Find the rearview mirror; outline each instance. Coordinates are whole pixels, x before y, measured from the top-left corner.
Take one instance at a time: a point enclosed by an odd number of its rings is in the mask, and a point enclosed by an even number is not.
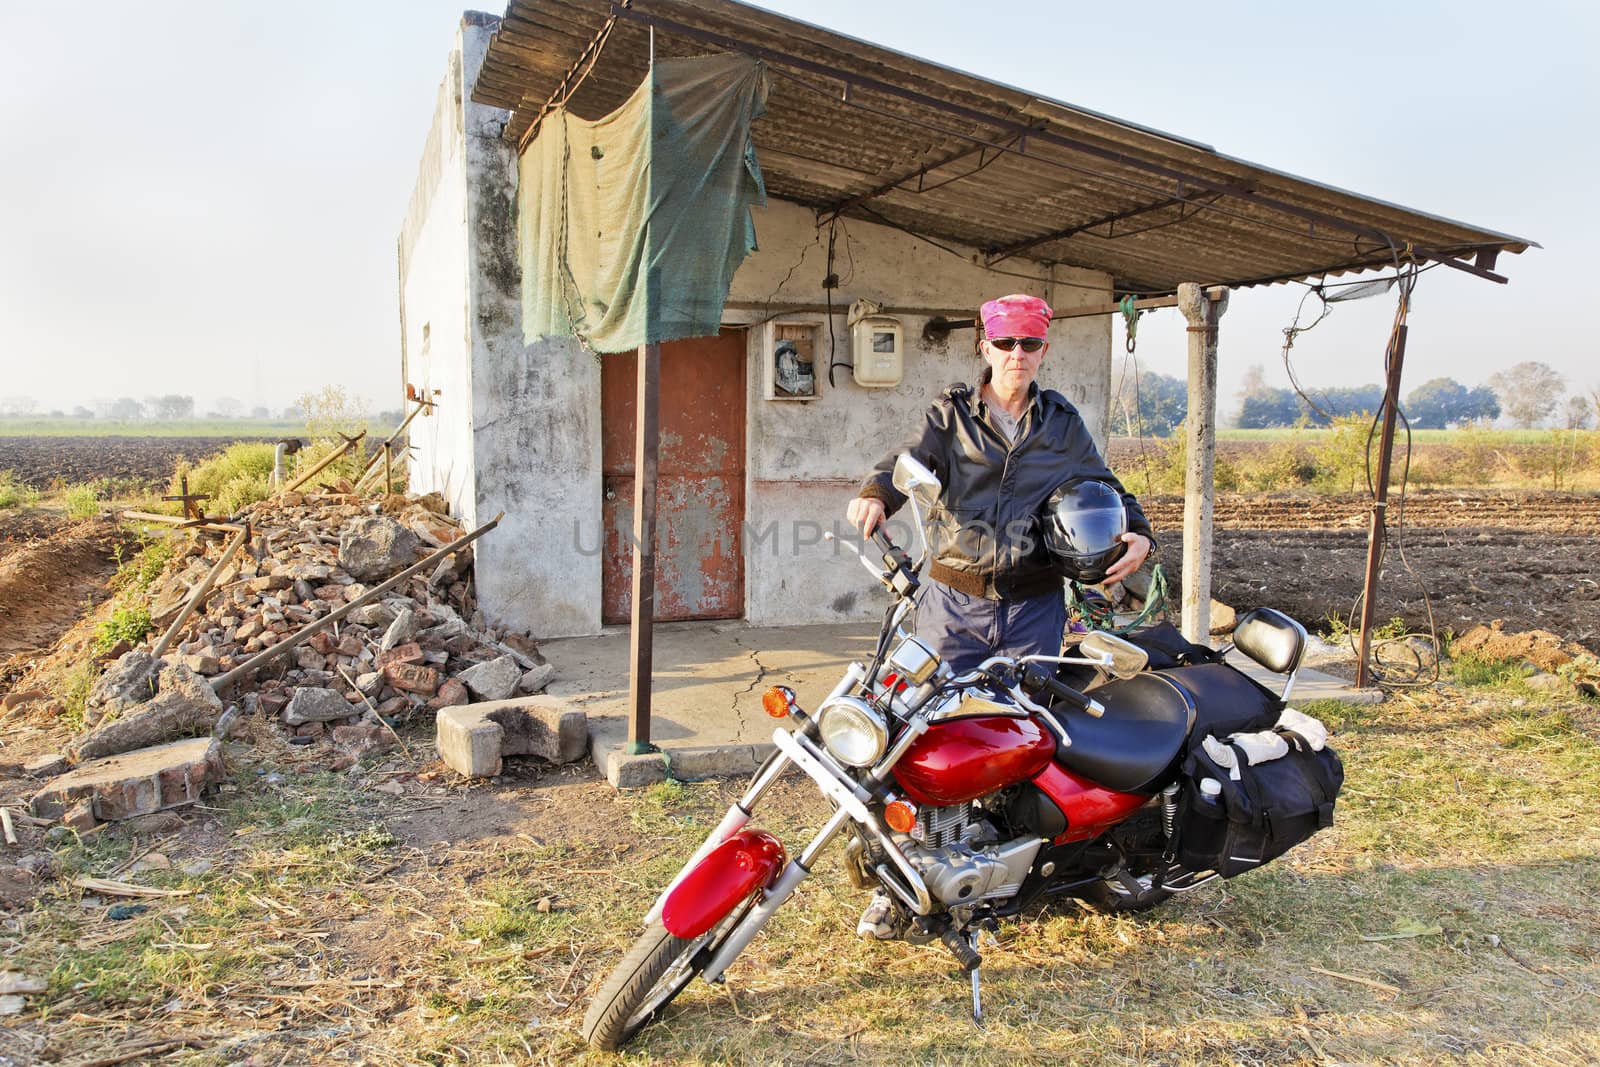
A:
[[[1079,644],[1079,652],[1087,658],[1098,658],[1118,678],[1129,678],[1142,672],[1148,664],[1148,655],[1144,650],[1124,639],[1101,631],[1091,631],[1082,638]]]
[[[892,479],[894,487],[903,494],[916,500],[923,509],[930,509],[937,503],[942,487],[939,477],[908,453],[901,453],[896,462]]]

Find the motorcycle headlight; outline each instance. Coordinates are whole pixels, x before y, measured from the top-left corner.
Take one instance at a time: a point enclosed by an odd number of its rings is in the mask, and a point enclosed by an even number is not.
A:
[[[860,699],[852,697],[838,697],[823,704],[818,713],[818,728],[827,750],[842,764],[853,767],[866,767],[876,762],[886,750],[888,732],[884,719],[871,705]]]

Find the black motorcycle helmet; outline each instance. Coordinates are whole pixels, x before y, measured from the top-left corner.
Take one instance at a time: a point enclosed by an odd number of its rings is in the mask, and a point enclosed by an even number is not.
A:
[[[1047,499],[1040,521],[1045,547],[1062,575],[1068,579],[1088,586],[1104,582],[1107,570],[1121,557],[1128,547],[1120,538],[1127,530],[1126,510],[1120,494],[1106,482],[1090,479],[1074,479],[1060,485]]]

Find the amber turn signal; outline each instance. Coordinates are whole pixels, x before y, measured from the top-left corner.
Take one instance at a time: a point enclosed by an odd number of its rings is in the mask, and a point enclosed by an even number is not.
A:
[[[765,690],[762,696],[762,705],[765,712],[770,716],[776,718],[783,718],[788,716],[795,700],[795,693],[787,687],[781,686],[774,686]]]
[[[917,808],[912,802],[902,799],[898,799],[888,804],[884,810],[884,820],[892,830],[902,833],[908,833],[915,827],[917,816]]]

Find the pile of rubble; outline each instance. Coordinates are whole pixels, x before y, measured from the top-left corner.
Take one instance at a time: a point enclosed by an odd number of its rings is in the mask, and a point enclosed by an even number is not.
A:
[[[541,691],[553,673],[529,637],[486,629],[473,607],[470,579],[473,549],[466,547],[381,598],[358,607],[344,619],[257,673],[256,690],[245,697],[244,712],[286,713],[285,722],[311,737],[321,734],[316,725],[358,713],[369,703],[384,717]],[[178,661],[203,677],[224,674],[252,656],[365,595],[372,586],[463,536],[437,494],[416,498],[389,495],[376,509],[343,495],[315,497],[289,494],[257,505],[241,516],[255,527],[251,547],[223,570],[203,611],[186,624],[176,649]],[[163,630],[177,616],[195,584],[204,578],[223,551],[221,537],[209,544],[193,543],[153,590],[152,622]]]
[[[474,605],[470,544],[397,581],[403,572],[464,537],[437,494],[366,501],[352,494],[286,494],[250,507],[238,520],[249,532],[230,534],[225,527],[198,535],[174,556],[150,590],[156,636],[179,624],[157,657],[151,648],[126,648],[96,683],[85,704],[86,733],[73,745],[70,755],[39,760],[26,769],[36,777],[58,776],[33,798],[36,815],[82,824],[143,814],[191,802],[221,771],[220,742],[239,715],[278,722],[288,744],[303,747],[310,763],[335,771],[348,769],[364,754],[391,746],[397,724],[438,717],[441,752],[451,764],[450,724],[463,736],[501,730],[506,754],[523,752],[562,762],[582,757],[586,732],[582,714],[533,695],[546,687],[554,672],[529,636],[488,627]],[[458,770],[482,774],[483,756]]]

